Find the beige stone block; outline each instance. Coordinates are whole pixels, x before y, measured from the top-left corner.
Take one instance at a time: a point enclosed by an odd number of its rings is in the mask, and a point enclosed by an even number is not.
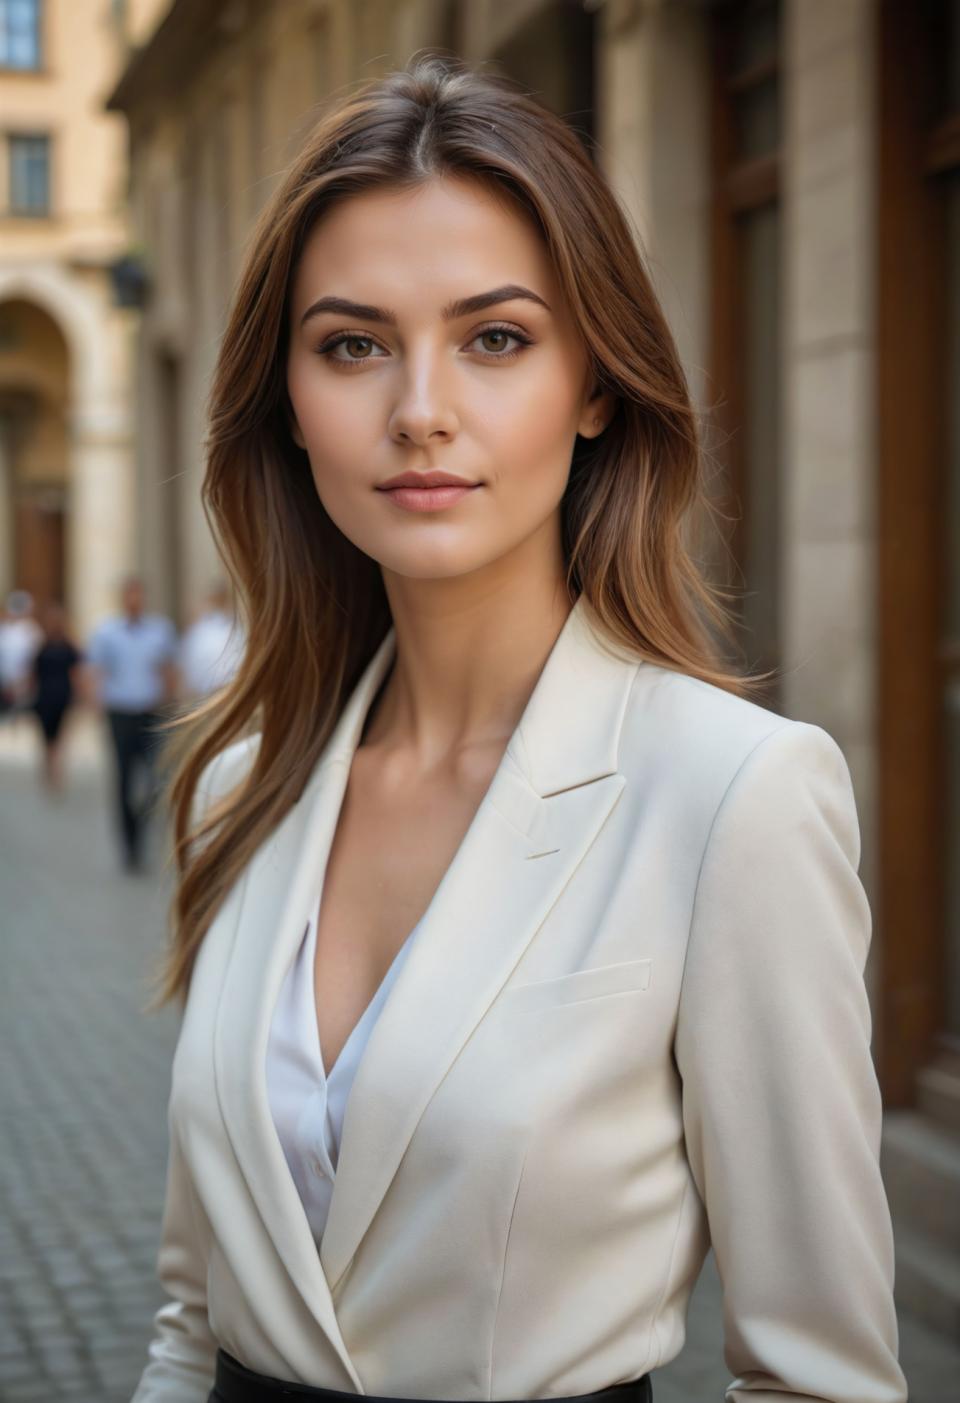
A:
[[[869,718],[861,718],[861,726],[852,738],[846,735],[834,736],[843,751],[850,772],[859,823],[861,840],[861,877],[873,871],[873,858],[876,847],[876,811],[877,789],[876,749],[871,727],[867,723]]]
[[[873,714],[874,680],[874,553],[868,541],[852,538],[845,541],[793,541],[786,553],[787,576],[784,587],[783,660],[783,696],[786,710],[791,716],[814,717],[838,740],[857,734]]]
[[[98,435],[75,442],[72,465],[74,480],[72,510],[69,523],[68,558],[71,612],[77,632],[83,638],[104,615],[114,611],[117,604],[117,589],[123,572],[132,567],[131,543],[133,512],[130,444],[122,439],[111,443]]]
[[[859,47],[844,45],[824,52],[804,68],[789,71],[785,87],[787,142],[791,169],[789,178],[798,187],[806,189],[842,175],[860,185],[866,182],[874,99],[870,53]]]
[[[818,60],[827,52],[840,47],[861,45],[873,29],[873,7],[876,0],[787,0],[784,10],[784,32],[785,46],[794,66],[803,67]]]
[[[806,541],[842,541],[852,535],[868,535],[872,527],[871,496],[872,442],[869,428],[874,357],[862,347],[838,347],[796,356],[787,379],[787,436],[789,445],[784,528],[789,537],[797,536]]]
[[[831,338],[859,336],[869,331],[873,313],[872,284],[873,247],[870,206],[858,181],[842,175],[807,190],[795,190],[787,208],[787,309],[790,345],[800,347]]]

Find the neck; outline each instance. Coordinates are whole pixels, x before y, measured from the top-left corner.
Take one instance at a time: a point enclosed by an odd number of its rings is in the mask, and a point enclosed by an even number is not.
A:
[[[466,752],[485,746],[505,746],[516,725],[572,606],[560,571],[544,569],[540,560],[540,569],[522,572],[497,569],[479,586],[470,576],[451,581],[391,581],[385,578],[396,631],[396,657],[369,718],[363,744],[398,752],[420,773],[466,758]]]

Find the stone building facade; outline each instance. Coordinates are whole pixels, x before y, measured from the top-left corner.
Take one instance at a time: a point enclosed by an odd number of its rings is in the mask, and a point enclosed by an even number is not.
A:
[[[39,606],[55,598],[64,602],[80,637],[114,603],[116,581],[134,562],[133,430],[129,401],[137,316],[117,303],[111,267],[126,251],[130,239],[125,191],[125,123],[102,103],[123,46],[118,13],[104,12],[99,0],[0,0],[0,469],[0,597],[16,586],[30,590]],[[142,19],[150,21],[150,0],[141,0]]]
[[[705,422],[713,496],[730,528],[713,553],[715,572],[739,594],[748,661],[780,674],[769,704],[827,728],[843,747],[855,780],[863,843],[861,871],[875,916],[869,975],[877,1065],[888,1109],[883,1161],[896,1217],[900,1298],[944,1330],[960,1332],[960,622],[960,161],[960,2],[947,0],[521,0],[289,0],[264,7],[244,0],[176,0],[128,59],[107,105],[131,124],[131,204],[151,283],[137,348],[138,550],[165,605],[180,614],[216,567],[199,502],[205,391],[247,230],[311,121],[315,103],[340,87],[403,63],[417,47],[434,44],[507,69],[580,129],[614,184],[645,249]]]

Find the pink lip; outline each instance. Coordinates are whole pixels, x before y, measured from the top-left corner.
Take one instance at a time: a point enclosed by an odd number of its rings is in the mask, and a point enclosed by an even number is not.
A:
[[[385,489],[381,489],[396,505],[406,510],[418,512],[439,511],[453,504],[469,493],[475,490],[480,484],[460,486],[414,487],[407,486]]]

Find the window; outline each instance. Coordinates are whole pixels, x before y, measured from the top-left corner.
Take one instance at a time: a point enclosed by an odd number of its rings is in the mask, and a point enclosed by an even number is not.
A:
[[[115,36],[124,44],[129,43],[130,18],[128,0],[110,0],[109,11],[109,16]]]
[[[0,0],[0,68],[9,68],[23,70],[38,70],[41,65],[40,42],[40,0]]]
[[[8,141],[9,196],[8,211],[11,215],[40,216],[49,214],[49,138],[45,135],[9,134]]]

